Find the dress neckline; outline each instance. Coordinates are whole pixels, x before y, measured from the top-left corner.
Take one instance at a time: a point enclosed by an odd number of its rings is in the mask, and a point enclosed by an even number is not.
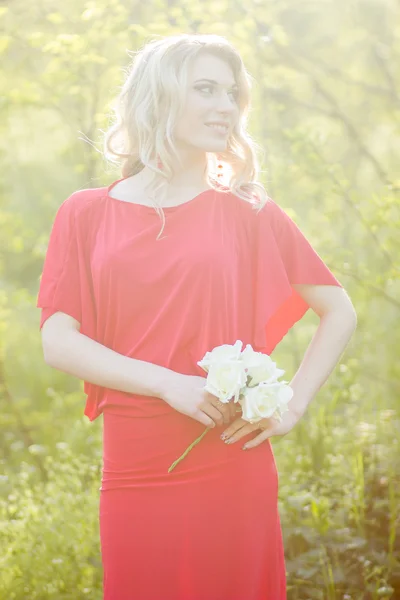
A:
[[[111,200],[120,204],[124,204],[136,207],[141,210],[155,212],[155,210],[153,206],[122,200],[114,197],[110,195],[111,188],[112,190],[116,184],[122,181],[127,178],[121,178],[108,185],[107,190],[106,197]],[[162,207],[162,211],[172,212],[184,207],[190,204],[191,205],[197,203],[202,197],[207,195],[216,190],[212,188],[208,188],[210,189],[204,190],[189,200],[177,205],[166,206]]]

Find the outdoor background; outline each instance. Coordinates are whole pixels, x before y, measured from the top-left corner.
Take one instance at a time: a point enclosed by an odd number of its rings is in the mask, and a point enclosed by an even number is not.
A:
[[[289,435],[272,440],[280,477],[279,503],[285,546],[289,600],[400,599],[400,450],[399,446],[400,338],[399,223],[400,167],[400,3],[395,0],[271,0],[149,1],[16,0],[0,4],[1,97],[0,150],[0,425],[0,600],[101,599],[101,571],[98,525],[98,504],[101,470],[101,418],[91,424],[83,414],[85,397],[79,380],[48,367],[43,361],[36,297],[51,225],[60,204],[76,189],[107,185],[121,176],[101,155],[101,133],[110,123],[111,103],[123,80],[123,71],[129,64],[128,50],[135,50],[154,37],[186,32],[221,33],[237,46],[254,80],[250,131],[264,151],[262,180],[271,196],[290,214],[350,295],[358,315],[358,327],[337,368],[311,404],[305,416]],[[286,370],[285,379],[293,376],[319,321],[310,310],[272,354]]]

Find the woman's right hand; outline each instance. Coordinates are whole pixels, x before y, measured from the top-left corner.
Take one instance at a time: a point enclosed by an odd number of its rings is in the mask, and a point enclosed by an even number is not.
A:
[[[221,403],[216,396],[205,390],[206,378],[200,376],[196,376],[174,373],[174,376],[170,378],[163,389],[161,397],[165,401],[172,407],[178,411],[198,421],[208,427],[212,427],[229,423],[232,418],[236,418],[236,408],[238,405],[231,400],[227,403]]]

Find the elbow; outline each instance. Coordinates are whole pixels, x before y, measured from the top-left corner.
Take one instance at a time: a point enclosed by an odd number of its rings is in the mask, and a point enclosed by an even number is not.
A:
[[[71,338],[69,332],[61,338],[48,340],[44,339],[42,343],[44,361],[50,367],[65,371],[68,363],[68,357],[71,351]]]
[[[357,314],[355,310],[353,312],[353,321],[354,331],[357,328],[358,320]]]
[[[42,329],[41,336],[42,350],[44,361],[47,365],[51,367],[55,367],[55,357],[57,346],[57,335],[55,335],[51,326],[50,328],[46,322]]]
[[[354,305],[348,293],[346,291],[342,296],[337,304],[337,309],[341,317],[343,323],[347,325],[349,329],[355,330],[357,327],[357,313]]]
[[[61,312],[57,312],[48,318],[44,323],[42,327],[42,343],[43,355],[45,363],[51,367],[58,369],[65,359],[70,347],[71,334],[73,337],[78,332],[79,322],[70,316]]]
[[[349,327],[350,327],[354,330],[356,330],[358,322],[358,318],[357,313],[353,304],[349,299],[349,302],[345,308],[344,313],[344,317],[349,323]]]
[[[42,347],[44,362],[49,366],[53,368],[57,368],[56,355],[56,351],[55,353],[54,348],[47,340],[43,339],[42,340]]]
[[[328,320],[333,319],[338,327],[345,328],[351,335],[357,328],[358,321],[357,318],[357,314],[352,304],[351,304],[329,311],[322,316],[321,319],[323,320],[325,316]]]
[[[65,340],[65,336],[52,336],[49,331],[47,333],[42,335],[42,347],[44,362],[49,366],[53,368],[59,369],[61,359],[67,355],[67,349],[64,342]]]
[[[356,310],[353,303],[347,293],[346,295],[342,296],[339,302],[337,302],[336,307],[329,311],[337,315],[337,319],[350,330],[354,331],[357,327],[358,319]]]
[[[348,321],[345,321],[349,324],[347,325],[350,337],[354,334],[357,328],[357,315],[355,311],[352,311],[347,317]]]
[[[358,318],[356,310],[354,305],[348,294],[347,295],[345,303],[342,307],[343,314],[343,318],[349,322],[349,326],[354,330],[357,328]]]

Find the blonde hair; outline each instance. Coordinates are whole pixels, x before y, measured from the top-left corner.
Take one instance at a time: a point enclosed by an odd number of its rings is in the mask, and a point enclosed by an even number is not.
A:
[[[107,159],[120,165],[124,178],[137,174],[146,166],[153,172],[153,192],[165,189],[172,175],[171,158],[173,154],[180,160],[173,141],[175,126],[185,105],[189,71],[194,60],[200,53],[210,53],[225,60],[232,69],[238,89],[237,99],[239,116],[228,142],[226,150],[217,154],[207,151],[206,181],[209,187],[228,193],[232,192],[258,209],[264,206],[268,198],[265,188],[256,181],[259,171],[259,164],[256,154],[260,149],[245,129],[250,108],[251,77],[247,71],[237,50],[223,37],[212,34],[180,34],[150,41],[142,49],[132,53],[134,57],[121,90],[114,106],[115,122],[105,134],[104,143],[104,154]],[[229,175],[225,189],[218,185],[216,174],[218,163],[224,163]],[[155,201],[153,195],[153,206],[163,220],[162,233],[165,223],[162,207]]]

